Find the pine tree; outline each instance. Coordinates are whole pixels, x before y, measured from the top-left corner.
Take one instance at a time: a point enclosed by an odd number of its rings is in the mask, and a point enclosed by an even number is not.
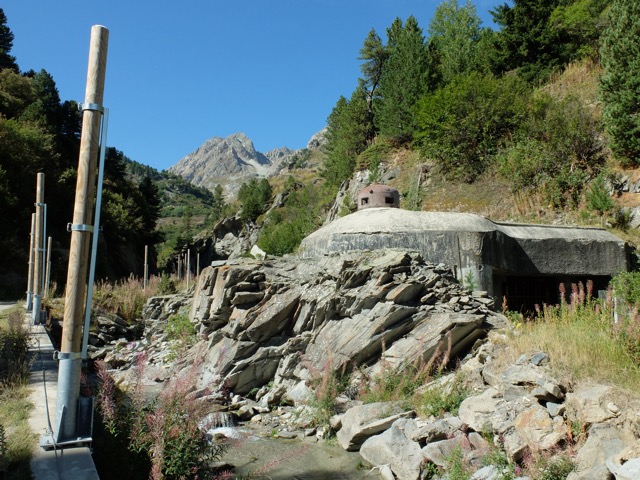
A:
[[[566,40],[559,36],[562,32],[552,28],[549,21],[552,14],[563,0],[514,0],[513,5],[504,3],[491,12],[495,22],[502,28],[496,40],[494,55],[494,68],[497,73],[502,73],[509,70],[518,69],[522,77],[531,82],[545,78],[555,69],[568,61],[563,50]]]
[[[382,135],[401,140],[410,140],[415,130],[415,122],[413,110],[414,106],[419,99],[428,89],[428,74],[430,63],[422,32],[416,19],[412,16],[407,19],[403,28],[398,29],[398,19],[388,30],[388,45],[389,57],[385,65],[380,81],[379,91],[381,98],[376,110],[376,121]]]
[[[0,8],[0,70],[8,68],[19,74],[19,70],[15,58],[10,54],[13,44],[14,35],[13,34],[7,25],[7,18],[2,8]]]
[[[604,105],[603,118],[610,137],[610,148],[625,166],[635,166],[640,165],[640,87],[640,3],[636,0],[614,0],[608,15],[608,25],[601,38],[601,62],[604,68],[604,74],[601,79],[601,88]]]
[[[377,91],[383,71],[384,66],[388,58],[388,52],[375,30],[372,29],[365,40],[360,52],[359,60],[365,61],[361,66],[361,71],[364,77],[363,81],[363,85],[367,93],[367,141],[370,145],[376,134],[374,111],[374,103],[377,97]]]
[[[367,146],[368,117],[367,102],[367,93],[362,82],[354,92],[349,100],[341,96],[328,119],[327,143],[325,148],[327,153],[327,158],[322,169],[321,174],[329,184],[336,186],[351,176],[355,168],[357,155],[364,151]]]

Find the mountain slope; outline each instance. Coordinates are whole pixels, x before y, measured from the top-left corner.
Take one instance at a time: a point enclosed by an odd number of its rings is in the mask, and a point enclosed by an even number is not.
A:
[[[268,177],[277,172],[282,165],[297,152],[285,147],[273,150],[265,154],[257,151],[252,142],[244,133],[236,133],[225,138],[215,137],[208,140],[196,150],[181,159],[167,171],[181,176],[192,184],[212,190],[218,185],[223,185],[226,196],[234,196],[240,184],[253,177]]]

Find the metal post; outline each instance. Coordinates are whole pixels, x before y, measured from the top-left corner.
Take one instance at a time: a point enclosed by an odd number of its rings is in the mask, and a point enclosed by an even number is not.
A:
[[[51,262],[52,238],[53,237],[48,236],[47,248],[45,278],[44,297],[47,298],[49,294],[50,286]]]
[[[200,273],[200,253],[198,252],[196,256],[196,276],[199,277]]]
[[[97,25],[92,27],[85,98],[76,190],[70,248],[61,347],[59,355],[59,373],[55,439],[56,443],[77,437],[77,418],[82,363],[81,349],[83,322],[83,310],[86,305],[87,279],[87,271],[92,225],[98,154],[99,154],[103,96],[109,32],[105,27]]]
[[[33,324],[40,324],[43,278],[44,238],[43,234],[44,224],[44,181],[45,177],[44,173],[37,173],[36,200],[36,220],[35,227],[34,256],[33,285],[33,299],[32,318]]]
[[[191,270],[190,267],[190,249],[187,250],[186,264],[186,268],[187,286],[187,290],[189,289],[190,283]]]
[[[27,294],[27,298],[25,306],[27,312],[32,312],[33,290],[33,278],[34,258],[35,238],[35,234],[36,214],[32,212],[31,221],[30,246],[29,249],[28,277]]]
[[[48,249],[45,245],[45,241],[47,238],[47,205],[48,204],[44,203],[43,229],[42,240],[43,247],[42,262],[42,287],[43,297],[47,296],[46,295],[45,285],[46,283],[46,261]]]
[[[145,293],[148,286],[148,279],[149,281],[148,274],[148,245],[145,245],[144,254],[144,271],[143,273],[144,277],[143,282],[143,286]]]

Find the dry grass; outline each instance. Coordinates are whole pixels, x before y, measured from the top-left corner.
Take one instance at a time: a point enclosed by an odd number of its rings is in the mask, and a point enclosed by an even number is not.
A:
[[[575,63],[569,64],[563,72],[555,75],[543,89],[551,95],[559,99],[572,95],[578,97],[586,105],[593,105],[600,113],[599,102],[599,79],[603,69],[591,59],[585,59]]]
[[[444,211],[474,213],[485,216],[494,220],[504,220],[513,219],[518,212],[508,184],[501,178],[488,172],[477,179],[474,183],[456,182],[447,181],[434,174],[424,189],[423,210],[434,211]]]
[[[577,381],[592,381],[604,384],[615,385],[631,392],[640,394],[640,370],[636,357],[625,347],[623,337],[636,334],[636,328],[626,328],[638,322],[637,318],[630,319],[633,324],[626,323],[625,331],[620,330],[622,322],[616,327],[613,323],[613,313],[610,303],[588,300],[583,303],[544,307],[537,318],[517,324],[513,334],[508,337],[507,343],[514,356],[518,353],[527,352],[544,351],[548,353],[552,361],[552,367],[559,376],[569,377]]]

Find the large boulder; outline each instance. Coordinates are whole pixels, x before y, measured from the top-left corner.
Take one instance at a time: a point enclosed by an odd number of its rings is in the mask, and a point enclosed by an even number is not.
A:
[[[337,436],[338,443],[346,450],[351,451],[355,451],[359,450],[362,444],[370,437],[386,430],[399,418],[405,418],[414,416],[414,411],[405,409],[400,403],[379,402],[352,407],[342,416],[342,428],[338,431]]]

